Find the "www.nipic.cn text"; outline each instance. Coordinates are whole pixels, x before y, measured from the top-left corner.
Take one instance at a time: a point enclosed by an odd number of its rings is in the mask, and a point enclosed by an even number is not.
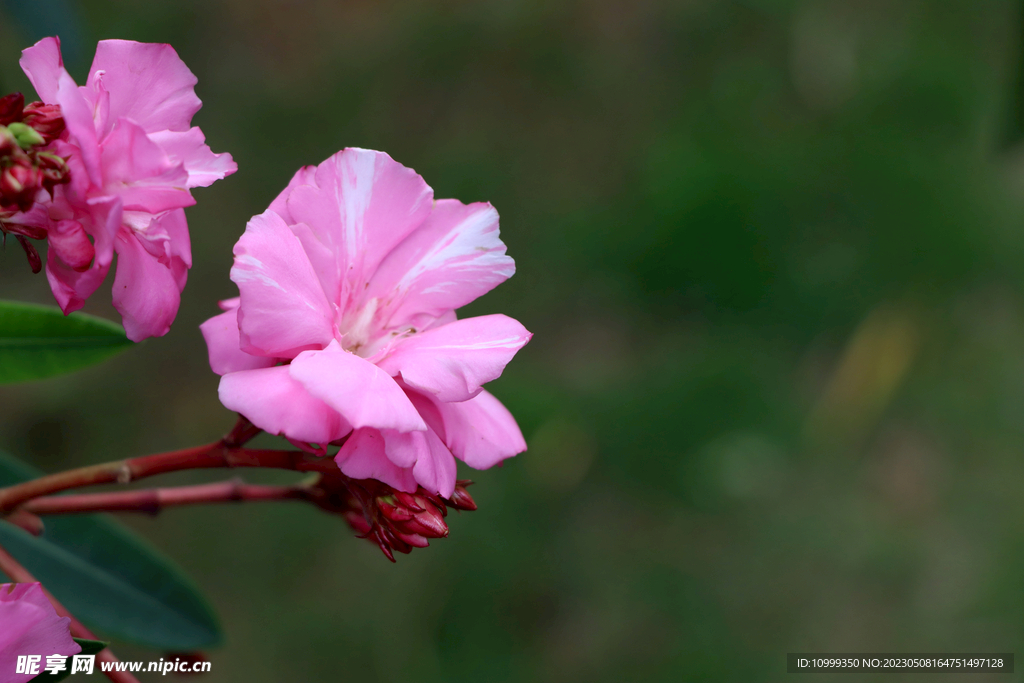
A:
[[[45,656],[41,655],[18,655],[15,674],[37,675],[45,672],[53,674],[68,672],[72,674],[92,674],[96,670],[95,655],[74,655],[67,657],[58,654]],[[163,659],[148,662],[134,661],[104,661],[99,664],[99,672],[147,672],[165,674],[171,673],[202,673],[211,671],[211,663],[207,661],[196,661],[189,659],[176,658],[175,660]]]

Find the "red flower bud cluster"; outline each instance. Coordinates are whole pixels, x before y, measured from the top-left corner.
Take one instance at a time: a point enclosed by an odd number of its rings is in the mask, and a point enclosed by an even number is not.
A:
[[[43,175],[33,163],[30,157],[19,150],[0,158],[0,207],[7,209],[15,208],[23,212],[31,209],[36,195],[43,184]]]
[[[23,97],[19,92],[0,98],[0,210],[14,207],[23,212],[30,209],[40,188],[51,193],[56,185],[68,182],[70,178],[65,159],[41,150],[63,132],[65,124],[58,106],[34,102],[25,107]]]
[[[5,126],[12,122],[21,121],[23,117],[24,103],[24,96],[20,93],[13,93],[0,98],[0,124]]]
[[[359,535],[376,543],[388,559],[394,562],[394,551],[407,554],[415,547],[427,547],[430,539],[447,537],[449,530],[445,520],[449,507],[459,510],[472,511],[478,508],[466,488],[473,483],[469,480],[459,480],[451,497],[447,499],[420,488],[412,494],[396,490],[390,486],[375,480],[357,480],[341,477],[346,492],[341,495],[327,479],[321,480],[320,487],[326,498],[319,505],[342,515]]]
[[[388,559],[395,563],[394,550],[408,555],[414,547],[428,547],[429,539],[448,537],[449,530],[445,521],[449,507],[461,511],[475,511],[478,507],[466,488],[474,483],[470,480],[457,480],[452,495],[448,498],[429,492],[421,486],[411,494],[374,479],[353,479],[339,472],[319,473],[314,481],[308,484],[303,497],[328,512],[342,516],[360,537],[368,539],[377,544]],[[226,448],[240,448],[263,431],[244,416],[239,415],[239,420],[222,442]],[[315,448],[288,439],[304,451],[319,454]]]
[[[48,144],[59,137],[66,127],[61,113],[59,105],[50,105],[37,101],[24,106],[22,122],[36,131],[44,140],[44,144]]]
[[[66,160],[43,149],[64,132],[65,124],[58,106],[35,102],[25,105],[22,93],[14,93],[0,98],[0,232],[14,234],[26,252],[32,271],[38,273],[42,266],[40,256],[26,238],[46,239],[46,231],[39,228],[31,228],[8,221],[17,213],[30,211],[40,190],[46,190],[52,197],[55,186],[69,182],[70,176]]]
[[[38,144],[46,145],[59,137],[66,127],[58,105],[43,104],[40,100],[24,105],[24,96],[20,93],[13,93],[0,98],[0,125],[4,126],[19,123],[33,129],[42,139]]]

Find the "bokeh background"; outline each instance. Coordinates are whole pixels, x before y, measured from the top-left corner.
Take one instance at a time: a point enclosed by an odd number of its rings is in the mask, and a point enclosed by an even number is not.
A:
[[[451,518],[451,536],[392,565],[341,521],[297,504],[208,507],[125,520],[188,569],[223,617],[228,642],[212,653],[212,681],[783,681],[786,651],[1024,651],[1024,15],[1021,3],[996,0],[901,1],[689,0],[296,0],[0,1],[0,91],[32,90],[16,64],[21,48],[59,31],[72,74],[84,81],[96,39],[112,37],[171,43],[198,77],[204,108],[195,118],[215,151],[231,151],[240,172],[204,191],[189,211],[195,264],[172,332],[81,374],[0,389],[0,446],[47,470],[211,442],[234,423],[219,402],[198,327],[234,289],[228,278],[233,242],[302,164],[317,163],[345,145],[381,149],[422,174],[438,196],[494,203],[518,273],[463,313],[506,312],[536,334],[492,388],[520,420],[530,450],[496,470],[471,474],[480,511]],[[17,246],[0,255],[3,297],[50,302],[44,276],[32,277]],[[86,310],[115,319],[105,286]],[[154,659],[160,655],[117,643],[121,658]],[[245,473],[251,481],[280,480],[281,474]]]

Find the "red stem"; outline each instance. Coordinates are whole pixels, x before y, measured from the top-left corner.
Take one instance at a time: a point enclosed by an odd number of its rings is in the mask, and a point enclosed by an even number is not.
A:
[[[321,487],[321,482],[347,482],[332,459],[295,451],[243,448],[244,444],[260,431],[244,418],[240,419],[230,433],[218,442],[204,446],[93,465],[48,475],[20,484],[0,489],[0,516],[35,533],[42,529],[37,515],[105,511],[139,511],[155,514],[165,507],[198,503],[299,499],[310,501],[329,511],[342,513],[348,511],[345,501],[338,498],[335,486],[330,491]],[[123,492],[53,496],[48,495],[75,488],[108,483],[126,483],[152,476],[186,469],[229,468],[235,467],[261,467],[321,473],[321,479],[308,486],[266,486],[245,484],[237,480],[202,485]],[[36,582],[35,578],[0,546],[0,570],[16,582]],[[96,636],[76,619],[43,587],[45,593],[59,615],[69,617],[71,633],[80,638],[96,640]],[[107,670],[104,675],[116,683],[140,683],[129,672]],[[97,655],[97,662],[118,662],[108,647]]]
[[[39,583],[29,571],[4,549],[0,546],[0,570],[15,582],[20,583]],[[74,637],[91,640],[100,640],[96,636],[72,615],[45,587],[40,584],[44,593],[53,606],[58,615],[70,618],[70,631]],[[104,674],[115,683],[139,683],[138,679],[128,672],[106,671]],[[96,662],[119,662],[109,648],[105,648],[96,657]]]
[[[304,486],[273,486],[246,484],[236,478],[228,481],[190,486],[98,493],[40,497],[27,502],[17,511],[41,515],[129,511],[156,514],[166,507],[208,503],[296,500],[311,500],[311,488]]]
[[[116,461],[69,470],[49,475],[0,490],[0,515],[8,514],[32,499],[70,489],[93,485],[112,483],[125,483],[160,474],[189,469],[249,467],[261,467],[330,474],[338,474],[338,467],[331,458],[315,456],[298,451],[248,449],[222,440],[213,444],[164,453]]]

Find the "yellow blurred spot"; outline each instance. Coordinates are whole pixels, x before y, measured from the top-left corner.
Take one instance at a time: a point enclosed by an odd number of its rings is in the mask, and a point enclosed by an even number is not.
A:
[[[872,311],[858,327],[846,347],[839,362],[824,391],[808,418],[806,433],[810,440],[856,439],[875,424],[906,377],[917,351],[919,339],[919,331],[913,319],[904,311],[893,307],[883,306]]]

